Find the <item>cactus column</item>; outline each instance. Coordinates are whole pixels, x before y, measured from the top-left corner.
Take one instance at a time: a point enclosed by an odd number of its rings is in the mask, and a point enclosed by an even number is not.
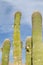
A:
[[[2,50],[2,65],[9,65],[9,59],[10,47],[10,42],[7,38],[4,42]]]
[[[26,65],[31,65],[31,37],[28,37],[26,40]]]
[[[42,17],[40,13],[38,12],[34,12],[32,16],[32,35],[33,47],[33,65],[43,65],[43,50],[42,37]]]
[[[21,65],[22,61],[21,62],[22,56],[21,58],[22,54],[22,50],[21,45],[20,32],[20,25],[21,13],[20,12],[16,12],[15,17],[14,21],[15,19],[14,26],[14,32],[13,39],[13,43],[14,53],[13,51],[14,59],[14,65]]]

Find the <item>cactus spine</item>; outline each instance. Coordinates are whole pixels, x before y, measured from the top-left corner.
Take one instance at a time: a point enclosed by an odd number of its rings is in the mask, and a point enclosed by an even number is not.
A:
[[[14,60],[14,64],[17,65],[21,65],[22,61],[21,62],[22,56],[21,58],[22,54],[21,56],[22,52],[21,54],[22,50],[21,45],[20,32],[20,25],[21,13],[20,12],[16,12],[15,16],[14,29],[13,41],[13,45],[14,51],[13,50]]]
[[[10,42],[7,38],[4,42],[2,50],[2,65],[8,65],[9,63],[9,58],[10,46]]]
[[[33,46],[33,65],[43,65],[43,52],[42,48],[43,50],[42,37],[42,17],[40,13],[39,12],[35,12],[34,14],[33,12],[32,19],[32,34]]]
[[[31,65],[31,37],[30,37],[26,39],[26,65]]]

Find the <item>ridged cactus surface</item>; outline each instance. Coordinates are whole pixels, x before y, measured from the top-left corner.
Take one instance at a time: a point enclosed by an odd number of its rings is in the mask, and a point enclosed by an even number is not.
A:
[[[26,65],[31,65],[31,37],[28,37],[26,40]]]
[[[43,50],[42,37],[42,17],[40,13],[38,12],[34,12],[32,16],[32,35],[33,47],[33,65],[43,65]]]
[[[2,65],[9,65],[9,59],[10,47],[10,43],[9,39],[6,39],[3,44],[2,53]]]
[[[20,32],[20,26],[21,14],[20,12],[16,12],[14,22],[14,27],[13,40],[13,44],[14,52],[13,50],[14,60],[14,65],[21,65],[22,63],[21,59],[22,61],[22,50],[21,45]]]

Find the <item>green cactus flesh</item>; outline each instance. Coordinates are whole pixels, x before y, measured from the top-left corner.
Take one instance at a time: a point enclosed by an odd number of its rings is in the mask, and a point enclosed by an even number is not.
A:
[[[10,47],[10,42],[7,38],[4,42],[2,50],[2,65],[8,65],[9,63],[9,59]]]
[[[29,38],[27,38],[26,43],[26,65],[31,65],[31,37]]]
[[[42,37],[42,17],[40,13],[39,12],[35,12],[34,14],[33,12],[32,19],[32,35],[33,47],[33,65],[43,65],[43,50]]]
[[[22,56],[21,58],[22,54],[21,56],[22,52],[21,44],[20,33],[20,25],[21,13],[20,12],[16,12],[15,16],[14,29],[13,41],[13,45],[14,51],[13,50],[14,60],[14,64],[17,65],[21,65],[21,60]]]

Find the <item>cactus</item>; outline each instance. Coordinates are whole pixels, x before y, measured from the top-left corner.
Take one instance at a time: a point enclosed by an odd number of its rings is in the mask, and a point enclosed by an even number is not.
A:
[[[31,65],[31,37],[28,37],[26,40],[26,65]]]
[[[9,63],[9,58],[10,46],[10,42],[7,38],[4,42],[2,50],[2,65],[8,65]]]
[[[38,12],[34,12],[32,16],[32,35],[33,47],[33,65],[43,65],[43,50],[42,37],[42,17],[40,13]]]
[[[15,65],[21,65],[22,63],[21,59],[22,59],[21,55],[22,57],[21,53],[22,55],[21,51],[22,52],[21,44],[20,33],[20,25],[21,13],[20,12],[16,12],[15,17],[14,28],[13,41],[13,46],[14,50],[13,50],[14,62]]]

